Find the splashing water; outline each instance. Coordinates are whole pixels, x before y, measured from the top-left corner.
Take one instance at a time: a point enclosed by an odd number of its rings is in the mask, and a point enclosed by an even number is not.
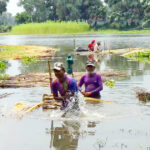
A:
[[[104,115],[102,115],[95,111],[93,113],[93,111],[91,112],[87,106],[86,108],[86,104],[84,96],[79,92],[74,95],[76,96],[71,97],[70,100],[66,100],[68,101],[68,105],[66,109],[63,111],[63,115],[60,117],[64,117],[70,119],[82,119],[80,118],[90,119],[95,118],[93,119],[97,118],[101,120],[103,117],[104,119]]]

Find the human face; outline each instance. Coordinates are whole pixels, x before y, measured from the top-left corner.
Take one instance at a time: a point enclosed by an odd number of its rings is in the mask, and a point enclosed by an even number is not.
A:
[[[94,66],[90,66],[90,65],[86,67],[86,69],[88,73],[89,75],[90,73],[90,75],[94,73],[95,69],[95,67]]]
[[[102,44],[99,42],[96,44],[99,46]]]
[[[63,81],[65,73],[63,70],[58,70],[54,69],[54,72],[55,76],[60,80],[58,81]]]

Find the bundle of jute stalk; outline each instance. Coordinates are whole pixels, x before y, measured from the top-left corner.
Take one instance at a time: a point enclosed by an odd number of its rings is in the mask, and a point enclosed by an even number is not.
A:
[[[43,97],[43,109],[57,109],[61,107],[61,103],[54,100],[54,98],[52,94],[44,94]]]

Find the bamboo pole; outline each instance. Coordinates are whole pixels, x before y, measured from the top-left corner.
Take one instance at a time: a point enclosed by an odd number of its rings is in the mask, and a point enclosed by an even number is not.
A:
[[[49,74],[50,86],[50,91],[52,91],[52,75],[51,70],[50,61],[48,61],[48,66]]]
[[[111,104],[115,102],[111,101],[108,101],[94,98],[89,97],[85,97],[85,101],[90,101],[97,102],[110,103]]]
[[[42,106],[43,104],[43,102],[40,103],[35,105],[29,109],[24,113],[24,115],[29,113]]]

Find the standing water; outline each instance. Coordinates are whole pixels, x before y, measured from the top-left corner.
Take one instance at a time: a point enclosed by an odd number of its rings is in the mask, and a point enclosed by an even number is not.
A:
[[[81,99],[80,103],[81,111],[79,115],[73,113],[66,117],[62,117],[62,112],[59,110],[43,111],[42,108],[38,109],[30,114],[26,115],[23,119],[19,120],[14,117],[9,115],[11,110],[17,102],[23,102],[29,105],[35,104],[41,102],[43,93],[49,93],[49,87],[45,88],[24,88],[0,89],[0,95],[7,93],[11,95],[0,99],[0,149],[4,150],[8,150],[12,149],[17,150],[30,150],[34,149],[39,150],[43,149],[46,150],[81,150],[85,149],[89,150],[112,149],[118,150],[123,149],[146,149],[146,150],[150,149],[149,138],[150,140],[150,122],[149,103],[144,104],[137,100],[134,89],[137,87],[141,87],[150,90],[150,85],[149,81],[150,77],[150,64],[128,60],[117,55],[107,55],[102,58],[100,66],[97,66],[97,70],[124,73],[129,76],[123,80],[116,80],[115,87],[109,88],[104,86],[104,89],[101,93],[102,99],[115,102],[113,104],[101,103],[96,104],[90,103],[86,103]],[[56,61],[63,61],[66,65],[66,59],[68,54],[71,53],[75,59],[74,70],[76,72],[85,71],[85,63],[88,57],[74,55],[73,51],[74,47],[74,38],[76,42],[76,46],[87,47],[87,45],[91,40],[102,41],[103,45],[103,49],[112,49],[135,48],[149,48],[150,39],[150,35],[85,35],[63,36],[12,36],[0,36],[0,44],[4,45],[32,45],[49,46],[59,49],[56,55],[58,56],[51,60],[53,64]],[[20,61],[9,61],[8,68],[4,71],[12,76],[22,73],[39,73],[48,72],[47,61],[43,60],[35,64],[27,66],[22,65]]]

